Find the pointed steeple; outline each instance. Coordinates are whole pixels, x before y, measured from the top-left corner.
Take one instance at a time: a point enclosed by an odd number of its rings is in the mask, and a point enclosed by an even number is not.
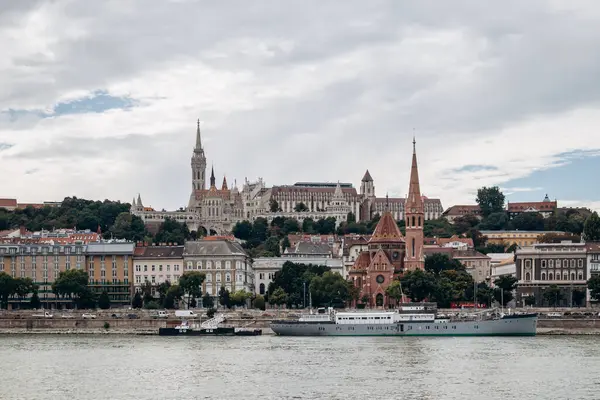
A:
[[[138,194],[137,202],[137,206],[139,207],[143,207],[143,204],[142,203],[140,194]]]
[[[343,199],[344,197],[342,189],[339,181],[338,180],[333,196],[333,198],[339,199]]]
[[[211,170],[210,185],[211,188],[216,188],[215,178],[214,171],[214,166],[211,166]]]
[[[420,185],[418,172],[418,168],[416,152],[416,141],[413,136],[413,152],[409,186],[408,197],[406,203],[407,206],[416,210],[412,212],[423,212],[422,208],[423,206],[420,189]]]
[[[390,194],[386,193],[386,207],[385,211],[387,212],[390,211],[389,208],[389,195]]]
[[[361,181],[362,182],[372,182],[373,180],[370,174],[368,169],[367,169]]]
[[[201,136],[200,125],[200,121],[198,118],[197,123],[197,127],[196,140],[195,151],[198,151],[202,149]]]
[[[221,190],[228,190],[227,179],[226,181],[226,176],[224,176],[222,184],[222,186]]]
[[[136,200],[134,195],[131,205],[133,207],[137,206],[136,205]]]

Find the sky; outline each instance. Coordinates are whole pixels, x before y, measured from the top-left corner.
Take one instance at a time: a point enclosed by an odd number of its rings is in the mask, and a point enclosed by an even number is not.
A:
[[[16,198],[21,202],[59,201],[68,196],[129,201],[140,192],[144,205],[172,210],[187,205],[191,188],[190,159],[195,140],[196,122],[199,118],[209,170],[212,164],[219,183],[225,174],[230,183],[263,178],[268,186],[306,181],[351,182],[358,188],[366,169],[370,170],[378,197],[407,195],[413,134],[416,138],[422,192],[428,197],[440,198],[445,209],[455,204],[473,204],[478,187],[499,185],[509,201],[541,201],[546,194],[565,206],[587,206],[600,211],[600,190],[594,181],[600,165],[600,2],[592,0],[483,2],[479,1],[309,0],[231,0],[220,2],[197,0],[132,0],[128,1],[34,0],[0,3],[0,198]]]

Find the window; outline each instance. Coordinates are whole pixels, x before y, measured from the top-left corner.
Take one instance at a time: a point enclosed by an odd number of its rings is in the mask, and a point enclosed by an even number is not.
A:
[[[573,268],[575,267],[575,261],[576,260],[572,259],[570,261],[570,267]]]
[[[262,279],[260,280],[264,279],[264,273],[259,273],[259,279]]]
[[[582,268],[583,266],[583,259],[579,259],[578,262],[578,268]]]
[[[147,265],[144,265],[144,272],[147,272],[148,270]]]
[[[582,280],[584,279],[583,277],[583,273],[584,272],[580,271],[578,273],[578,280]]]
[[[206,275],[206,281],[208,282],[212,282],[212,274],[210,273]]]
[[[567,268],[568,266],[568,260],[566,259],[564,259],[562,264],[563,266],[563,268]]]
[[[232,274],[228,273],[226,275],[226,282],[231,282],[231,275]]]
[[[169,272],[170,272],[170,265],[166,265],[166,271]]]
[[[527,272],[525,275],[525,279],[526,281],[530,281],[531,280],[531,276],[530,272]]]
[[[159,272],[162,272],[163,270],[163,266],[161,265],[159,265]]]
[[[215,264],[215,268],[217,269],[221,269],[221,261],[216,261]]]
[[[201,261],[197,261],[196,266],[197,269],[200,270],[202,269],[202,263]]]
[[[259,287],[259,293],[262,295],[266,294],[265,293],[265,284],[263,283],[261,283]]]
[[[552,268],[554,267],[554,261],[555,260],[551,259],[549,261],[549,267]]]
[[[221,282],[221,275],[222,274],[218,273],[216,275],[216,282]]]
[[[155,272],[155,265],[152,265],[152,267],[151,271],[154,272]]]
[[[190,270],[192,269],[193,265],[193,263],[192,262],[188,262],[187,265],[187,269]]]
[[[547,273],[543,272],[541,274],[541,280],[544,281],[546,280],[546,274]]]
[[[156,279],[155,275],[152,275],[151,278],[151,282],[152,284],[156,283]]]
[[[546,268],[546,260],[541,260],[541,266],[542,268]]]
[[[137,275],[135,278],[135,282],[138,284],[141,283],[141,276]]]
[[[563,280],[566,280],[564,281],[568,280],[568,275],[567,271],[564,271],[563,274]]]
[[[554,280],[554,275],[551,271],[548,275],[548,280]]]
[[[210,260],[206,262],[206,269],[212,269],[212,260],[211,262]]]
[[[231,269],[231,261],[226,261],[225,264],[225,269]]]
[[[573,270],[570,275],[571,276],[571,280],[575,280],[576,278],[576,274]]]

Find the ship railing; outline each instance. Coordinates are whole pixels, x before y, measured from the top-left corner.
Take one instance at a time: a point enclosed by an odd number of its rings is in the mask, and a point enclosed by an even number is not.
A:
[[[210,319],[201,323],[201,327],[204,329],[216,329],[221,322],[225,321],[225,315],[223,314],[217,314],[217,315]]]

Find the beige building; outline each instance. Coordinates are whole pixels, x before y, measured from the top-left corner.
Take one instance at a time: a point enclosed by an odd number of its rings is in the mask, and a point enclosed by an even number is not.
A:
[[[177,284],[180,277],[183,273],[183,258],[184,246],[137,246],[134,251],[133,282],[134,290],[138,291],[144,283],[149,282],[153,287],[153,296],[156,290],[156,286],[167,281],[173,284]]]
[[[39,287],[38,294],[44,308],[53,308],[59,303],[71,303],[71,300],[56,299],[52,292],[51,285],[61,272],[71,269],[85,269],[85,259],[86,245],[80,244],[61,245],[43,244],[0,244],[0,269],[14,278],[31,278]]]
[[[496,231],[481,231],[481,234],[487,238],[487,244],[504,244],[507,248],[513,244],[515,244],[520,247],[531,246],[538,243],[538,238],[543,235],[548,234],[564,235],[566,232],[554,231],[522,231],[516,230],[512,231],[506,230],[500,230]]]
[[[90,281],[89,283],[90,289],[98,295],[104,291],[108,293],[112,305],[130,305],[131,301],[133,276],[133,256],[135,243],[129,242],[100,242],[98,243],[89,243],[86,248],[87,260],[87,270]]]
[[[254,277],[252,260],[239,243],[225,239],[206,239],[197,241],[189,241],[185,243],[183,255],[183,263],[185,271],[199,271],[205,273],[206,277],[202,291],[212,296],[217,296],[221,287],[225,287],[231,292],[242,290],[254,293]]]
[[[481,210],[479,205],[454,205],[443,212],[442,216],[447,219],[451,223],[453,223],[455,219],[469,215],[473,215],[474,216],[481,220],[482,218]]]
[[[489,279],[491,275],[490,262],[491,258],[486,255],[473,250],[454,250],[452,253],[452,258],[457,260],[464,265],[466,269],[472,276],[475,281],[479,282],[483,282]]]

